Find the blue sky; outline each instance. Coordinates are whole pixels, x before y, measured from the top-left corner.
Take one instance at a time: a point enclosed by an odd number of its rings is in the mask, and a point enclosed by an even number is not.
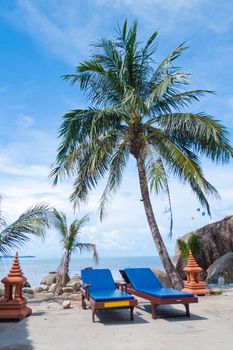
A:
[[[39,201],[45,201],[66,212],[72,220],[72,208],[67,199],[71,190],[70,182],[66,182],[55,188],[51,187],[48,175],[51,164],[54,160],[58,143],[56,136],[62,115],[69,110],[86,106],[87,102],[76,86],[72,87],[61,79],[61,75],[73,72],[75,65],[89,57],[90,43],[101,37],[111,37],[114,33],[114,27],[127,17],[130,21],[137,19],[139,24],[140,40],[145,40],[156,28],[160,32],[158,50],[156,54],[158,62],[172,49],[182,42],[188,41],[189,49],[179,61],[180,66],[191,73],[191,87],[216,90],[216,96],[206,96],[200,103],[193,106],[192,111],[197,112],[205,111],[223,122],[228,127],[232,141],[233,129],[232,119],[233,109],[232,68],[233,46],[233,4],[231,0],[216,1],[208,0],[149,0],[145,1],[133,0],[84,0],[55,0],[51,1],[41,0],[2,0],[0,4],[0,40],[1,44],[0,61],[1,66],[0,85],[0,102],[1,106],[0,121],[0,192],[3,198],[2,207],[10,222],[31,205]],[[125,180],[119,193],[114,197],[108,211],[108,216],[103,223],[99,222],[97,210],[102,184],[91,194],[88,204],[82,207],[80,215],[90,212],[90,221],[82,234],[82,240],[96,242],[101,256],[157,255],[148,229],[140,199],[135,165],[132,161],[126,172]],[[203,165],[206,177],[218,188],[222,201],[211,199],[212,218],[199,216],[196,210],[199,205],[189,189],[172,180],[171,189],[175,221],[174,226],[174,236],[171,241],[167,238],[169,222],[164,210],[167,201],[163,195],[158,197],[152,196],[153,205],[160,229],[170,252],[173,253],[175,240],[182,234],[199,226],[222,218],[233,213],[232,163],[224,167],[213,165],[204,159]],[[44,244],[35,239],[22,249],[20,253],[48,257],[59,256],[60,250],[56,233],[50,231]]]

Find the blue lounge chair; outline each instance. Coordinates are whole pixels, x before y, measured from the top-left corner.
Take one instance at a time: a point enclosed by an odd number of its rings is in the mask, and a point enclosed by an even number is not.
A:
[[[90,302],[92,310],[92,321],[95,322],[95,314],[96,310],[110,309],[121,308],[130,308],[130,319],[133,320],[133,309],[137,304],[137,300],[133,296],[129,294],[124,291],[117,289],[110,270],[106,269],[89,269],[87,270],[82,270],[81,275],[83,284],[81,289],[82,297],[82,306],[84,310],[86,307],[86,299]]]
[[[123,290],[130,294],[138,296],[151,302],[152,318],[155,319],[156,317],[156,307],[160,305],[171,304],[184,304],[186,311],[186,316],[190,318],[189,303],[197,303],[198,299],[194,295],[169,288],[164,288],[151,269],[147,268],[128,268],[119,271],[120,272],[126,283],[121,285],[121,290]]]

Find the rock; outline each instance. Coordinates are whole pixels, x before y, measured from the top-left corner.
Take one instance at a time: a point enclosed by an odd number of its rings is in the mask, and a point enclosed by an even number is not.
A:
[[[69,309],[71,306],[71,301],[69,300],[64,300],[62,304],[63,309]]]
[[[4,291],[5,287],[4,289],[4,284],[0,282],[0,297],[4,296]]]
[[[163,286],[163,287],[168,288],[172,288],[172,284],[168,276],[164,270],[160,270],[160,269],[153,268],[152,270]]]
[[[72,293],[73,292],[73,288],[71,287],[67,287],[69,286],[65,287],[62,287],[62,292],[65,293]]]
[[[54,292],[56,287],[56,283],[53,283],[49,288],[49,292],[53,292],[52,293]]]
[[[53,285],[51,284],[56,283],[57,274],[56,272],[52,272],[50,273],[42,279],[41,284],[49,285]]]
[[[27,280],[23,287],[31,288],[31,286],[29,282]]]
[[[27,287],[23,287],[22,289],[23,293],[30,294],[34,294],[34,290],[31,288]]]
[[[81,276],[77,275],[73,276],[67,284],[67,287],[72,287],[74,291],[80,291],[81,285]]]
[[[34,291],[35,293],[39,293],[48,291],[49,290],[49,286],[41,284],[41,285],[35,288]]]
[[[207,283],[218,283],[218,281],[219,277],[223,277],[225,281],[225,283],[233,283],[233,252],[229,252],[215,261],[207,270]]]
[[[69,281],[69,283],[77,282],[81,283],[81,276],[77,274],[73,276],[72,276]]]
[[[201,248],[199,256],[195,258],[197,262],[203,269],[202,278],[205,278],[207,274],[206,271],[215,261],[229,252],[233,252],[233,216],[228,216],[222,220],[205,226],[194,232],[201,237],[202,241]],[[182,259],[177,245],[176,244],[175,255],[173,261],[178,271],[184,279],[185,276],[183,272],[184,265],[185,265]],[[181,239],[187,242],[188,239],[193,232],[192,233],[188,233],[181,237]]]

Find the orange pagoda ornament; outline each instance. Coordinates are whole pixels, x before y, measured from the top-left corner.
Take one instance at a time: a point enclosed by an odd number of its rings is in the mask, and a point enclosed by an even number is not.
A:
[[[26,299],[22,295],[22,289],[27,279],[24,277],[19,264],[18,253],[16,253],[14,261],[10,271],[6,277],[2,279],[2,282],[5,286],[5,291],[3,299],[0,299],[0,319],[15,319],[20,320],[32,313],[32,310],[26,306]]]
[[[181,291],[189,293],[196,295],[202,295],[209,294],[209,290],[206,288],[205,284],[202,280],[200,274],[202,270],[202,268],[198,265],[193,256],[191,250],[189,250],[189,256],[187,264],[184,269],[185,274],[186,273],[187,277],[187,281],[184,282],[184,287]]]

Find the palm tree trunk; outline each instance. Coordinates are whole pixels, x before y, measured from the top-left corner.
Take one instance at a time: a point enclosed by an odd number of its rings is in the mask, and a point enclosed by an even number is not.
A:
[[[70,253],[67,251],[66,251],[63,256],[61,264],[59,268],[57,281],[56,282],[55,295],[57,295],[61,294],[62,287],[65,287],[67,284],[68,280],[68,276],[70,259]]]
[[[154,242],[160,257],[161,261],[168,276],[169,277],[174,288],[180,290],[183,288],[183,282],[180,276],[176,270],[170,258],[158,228],[154,215],[153,210],[150,199],[146,174],[145,164],[143,160],[139,157],[137,160],[138,171],[140,187],[142,198],[147,219],[151,232]]]

